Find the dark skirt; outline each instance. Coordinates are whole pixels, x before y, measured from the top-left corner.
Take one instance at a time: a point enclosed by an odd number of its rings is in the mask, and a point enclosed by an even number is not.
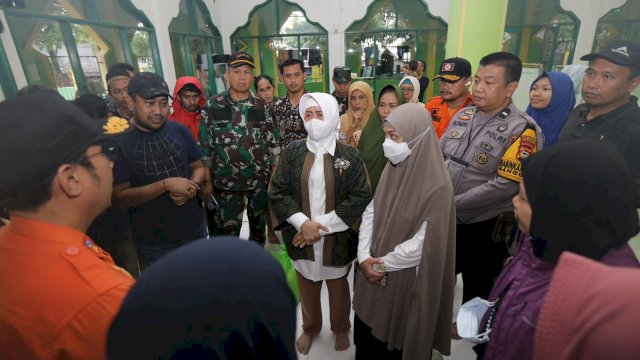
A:
[[[387,350],[387,342],[380,341],[376,337],[372,335],[371,328],[360,319],[356,313],[354,317],[354,334],[355,356],[355,360],[369,360],[374,359],[397,360],[401,360],[403,353],[401,350]]]

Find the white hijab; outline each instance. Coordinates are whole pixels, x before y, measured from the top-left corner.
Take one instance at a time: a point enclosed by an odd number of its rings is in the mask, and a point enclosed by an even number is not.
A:
[[[418,103],[419,101],[418,97],[419,99],[420,89],[421,91],[419,80],[412,76],[406,76],[398,83],[398,88],[401,88],[401,86],[407,79],[410,81],[414,88],[413,97],[409,100],[404,99],[406,103]],[[404,96],[404,94],[401,95]]]
[[[338,132],[340,126],[339,109],[338,103],[332,95],[324,93],[305,93],[302,97],[299,104],[299,110],[300,116],[304,119],[305,112],[309,107],[318,106],[321,108],[323,115],[323,120],[315,120],[305,121],[304,125],[308,135],[306,140],[308,149],[313,152],[321,154],[327,152],[332,155],[334,154]]]

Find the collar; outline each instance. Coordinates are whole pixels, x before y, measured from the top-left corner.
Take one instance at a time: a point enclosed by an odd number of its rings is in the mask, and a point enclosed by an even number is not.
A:
[[[248,103],[252,105],[255,104],[255,98],[251,92],[249,92],[249,97],[245,99],[241,100],[236,100],[232,98],[228,90],[226,90],[223,94],[223,96],[226,101],[229,105],[240,104],[244,104]]]
[[[619,120],[621,120],[625,117],[619,115],[638,107],[638,97],[631,95],[629,97],[629,102],[607,113],[598,116],[593,118],[588,122],[593,122],[594,120],[601,119],[609,124],[613,124]],[[585,104],[583,108],[579,110],[579,116],[583,117],[583,121],[587,123],[586,117],[591,107]]]
[[[287,102],[292,106],[289,95],[288,91],[287,91],[282,99],[282,100]],[[303,95],[309,92],[305,89],[303,91]],[[299,104],[298,105],[299,107]]]
[[[335,98],[340,100],[344,100],[348,98],[348,95],[342,97],[337,95],[335,91],[330,94],[335,97]]]
[[[331,137],[321,142],[317,142],[307,137],[306,139],[306,143],[308,150],[317,155],[323,155],[324,153],[328,153],[332,156],[334,155],[336,147],[336,141],[335,137]]]
[[[89,246],[85,244],[87,240],[93,247],[95,245],[88,235],[73,228],[67,226],[55,224],[24,218],[17,216],[12,216],[10,222],[7,226],[7,230],[17,235],[42,241],[52,243],[60,243],[77,246]]]

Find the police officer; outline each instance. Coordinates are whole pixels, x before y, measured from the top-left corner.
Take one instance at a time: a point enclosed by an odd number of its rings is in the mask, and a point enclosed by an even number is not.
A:
[[[210,137],[206,142],[210,148],[212,166],[211,175],[214,191],[213,196],[220,207],[209,212],[209,231],[214,235],[228,234],[239,236],[246,200],[250,231],[250,239],[261,243],[265,243],[265,217],[268,203],[267,188],[272,168],[280,151],[278,143],[274,136],[274,123],[270,113],[263,100],[251,94],[250,90],[253,80],[254,62],[252,56],[244,52],[237,52],[229,57],[226,75],[230,89],[210,98],[206,104],[207,124]]]
[[[473,98],[476,106],[464,108],[455,114],[440,143],[453,184],[457,217],[457,246],[456,273],[462,273],[464,283],[463,302],[478,296],[485,298],[489,295],[495,277],[500,273],[504,259],[508,256],[504,242],[500,241],[499,230],[510,231],[501,226],[508,225],[514,226],[512,222],[501,221],[507,217],[501,214],[513,212],[511,200],[518,190],[520,160],[541,148],[542,135],[534,120],[516,107],[510,99],[518,84],[522,69],[521,61],[514,55],[506,52],[496,52],[482,58],[474,80]]]

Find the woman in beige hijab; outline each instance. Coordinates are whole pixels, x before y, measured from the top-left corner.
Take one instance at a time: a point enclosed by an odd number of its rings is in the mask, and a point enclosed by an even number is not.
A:
[[[420,103],[419,96],[421,89],[418,79],[412,76],[405,76],[399,83],[398,85],[404,97],[404,101],[407,103]]]
[[[385,122],[386,137],[383,147],[385,155],[390,161],[383,171],[373,199],[364,212],[359,236],[358,257],[359,266],[354,285],[354,342],[356,346],[356,359],[375,358],[429,359],[433,348],[446,355],[450,355],[450,340],[455,280],[455,214],[452,186],[442,158],[429,114],[421,104],[404,104],[393,111]]]
[[[362,132],[369,120],[375,108],[372,89],[368,84],[362,81],[356,81],[351,84],[348,92],[349,104],[348,111],[340,117],[340,138],[341,142],[354,146],[358,146]]]

